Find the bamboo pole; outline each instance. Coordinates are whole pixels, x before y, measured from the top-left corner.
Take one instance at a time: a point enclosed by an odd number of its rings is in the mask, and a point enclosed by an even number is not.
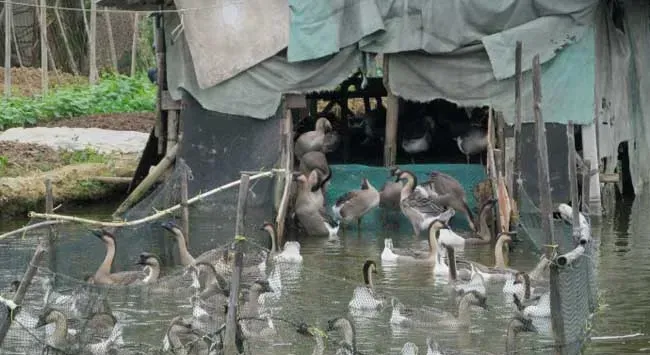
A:
[[[183,233],[185,237],[186,246],[189,248],[190,233],[189,224],[189,215],[188,192],[188,171],[183,171],[181,175],[181,195],[182,217],[182,223]],[[184,161],[182,166],[185,166]]]
[[[0,241],[14,235],[27,232],[33,230],[53,225],[58,224],[62,224],[67,223],[70,221],[58,220],[48,220],[46,221],[28,225],[12,231],[10,231],[0,235]]]
[[[487,158],[487,167],[488,173],[491,183],[493,197],[499,200],[499,191],[498,176],[496,167],[494,143],[495,141],[495,134],[494,130],[495,128],[493,110],[490,106],[488,113],[488,135]],[[501,215],[502,211],[498,208],[494,208],[494,215],[495,231],[502,231]],[[496,205],[500,207],[500,204]]]
[[[539,54],[533,58],[533,83],[534,113],[536,129],[537,158],[538,178],[538,187],[540,199],[540,206],[543,232],[547,237],[547,245],[551,246],[555,244],[554,231],[552,221],[552,200],[550,186],[550,180],[548,164],[548,155],[545,124],[542,115],[541,67],[540,63]],[[546,257],[551,261],[553,249],[548,247],[546,250]]]
[[[523,144],[521,135],[522,125],[521,95],[522,77],[522,41],[516,41],[515,62],[515,127],[514,131],[515,149],[515,156],[513,170],[513,177],[516,181],[512,184],[513,188],[512,194],[513,196],[513,200],[519,203],[519,190],[521,183],[521,164]]]
[[[136,73],[136,67],[137,49],[139,30],[139,12],[134,12],[133,32],[132,41],[131,54],[131,58],[130,77],[134,77]]]
[[[585,216],[591,215],[589,208],[589,204],[591,173],[591,160],[583,160],[582,183],[582,211]]]
[[[54,229],[51,225],[47,233],[46,242],[46,248],[48,255],[49,267],[52,272],[56,272],[56,252],[54,242]],[[49,214],[53,214],[54,204],[54,199],[51,180],[47,178],[44,183],[45,183],[45,213]]]
[[[122,203],[113,214],[116,219],[129,208],[140,200],[144,194],[172,164],[176,158],[178,146],[174,146],[168,153],[149,173],[138,186],[136,186],[126,199]]]
[[[5,77],[4,84],[4,94],[5,98],[11,97],[11,51],[12,53],[11,46],[12,18],[13,17],[12,0],[7,0],[5,3],[5,19],[4,24],[5,34],[4,51],[5,49],[4,67],[5,65],[4,72]]]
[[[64,215],[54,214],[47,214],[31,212],[27,215],[31,218],[50,218],[59,221],[65,221],[92,225],[104,227],[125,227],[138,225],[153,221],[178,211],[181,207],[180,203],[164,210],[156,212],[156,213],[147,217],[136,220],[120,222],[104,222],[90,219]],[[239,180],[221,186],[204,193],[195,196],[187,201],[189,206],[212,195],[240,184]],[[284,173],[285,169],[273,169],[273,170],[254,175],[250,177],[251,181],[266,177],[270,177],[277,173]],[[0,240],[9,234],[16,234],[16,231],[1,235]],[[30,230],[25,227],[21,231]]]
[[[103,11],[103,16],[105,20],[106,24],[106,29],[109,42],[110,51],[112,66],[114,72],[118,72],[118,63],[115,45],[110,16],[110,13],[107,11]],[[108,9],[105,6],[104,10]]]
[[[236,219],[235,238],[234,246],[235,252],[235,257],[233,263],[233,270],[231,286],[228,305],[224,344],[224,354],[229,355],[239,354],[236,344],[237,323],[238,303],[241,274],[243,266],[243,254],[242,250],[244,227],[244,223],[246,208],[246,202],[249,184],[249,176],[246,174],[242,174],[240,180]]]
[[[166,64],[165,60],[164,25],[163,17],[160,13],[156,15],[155,47],[156,46],[157,78],[157,87],[158,91],[156,107],[156,111],[157,117],[154,128],[155,136],[156,134],[158,145],[158,154],[160,155],[164,153],[165,138],[163,134],[164,129],[163,124],[162,94],[165,89],[165,72]]]
[[[65,27],[63,26],[63,22],[59,10],[61,0],[56,0],[54,9],[53,9],[55,16],[57,22],[59,27],[64,44],[68,59],[68,62],[72,71],[74,75],[79,75],[79,71],[77,67],[76,61],[71,49]]]
[[[19,46],[16,33],[15,27],[12,23],[12,37],[14,45],[14,49],[16,50],[16,54],[19,66],[20,67],[24,67],[22,57]]]
[[[396,163],[397,146],[396,142],[397,138],[399,100],[391,91],[389,85],[389,73],[388,56],[384,54],[383,61],[383,83],[388,94],[386,105],[386,120],[384,154],[384,167],[393,167]]]
[[[574,126],[572,121],[569,121],[566,127],[568,154],[568,174],[572,206],[572,227],[574,240],[579,240],[581,236],[581,226],[579,216],[579,195],[577,183],[576,160],[576,152],[574,139]]]
[[[21,281],[13,300],[14,304],[19,305],[21,304],[36,272],[44,254],[46,251],[45,247],[41,244],[39,244],[36,249],[30,262],[26,272]],[[19,306],[9,312],[7,312],[9,319],[0,322],[0,349],[1,347],[11,324],[12,316],[15,318],[17,314],[21,309]]]
[[[41,67],[41,92],[43,96],[47,96],[48,92],[49,85],[48,70],[48,61],[47,20],[46,13],[47,15],[46,0],[39,0],[39,16],[40,38],[40,51],[41,57],[40,61]]]
[[[84,0],[80,0],[80,4],[82,11],[82,15],[84,26],[85,32],[86,30],[86,34],[90,39],[91,33],[86,12],[85,4]]]
[[[294,161],[293,144],[293,126],[291,110],[285,105],[285,114],[282,133],[283,140],[282,156],[284,159],[284,189],[278,210],[278,214],[276,218],[276,225],[278,240],[281,246],[285,236],[285,222],[288,209],[291,186],[293,181],[292,174]]]
[[[96,1],[90,1],[91,6],[90,9],[90,24],[89,49],[89,80],[90,84],[96,84],[98,80],[98,73],[96,59],[96,37],[97,33],[96,29],[97,21],[97,16]]]
[[[122,177],[102,176],[92,176],[87,179],[107,184],[125,184],[129,185],[132,180],[132,177]]]

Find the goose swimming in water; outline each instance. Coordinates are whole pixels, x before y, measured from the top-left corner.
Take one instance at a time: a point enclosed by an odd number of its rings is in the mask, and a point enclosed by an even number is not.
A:
[[[488,226],[487,219],[492,211],[493,206],[498,201],[495,199],[489,199],[480,207],[478,216],[479,222],[478,230],[476,232],[479,238],[465,238],[465,245],[481,245],[490,244],[492,241],[492,235],[490,227]]]
[[[324,339],[326,336],[323,332],[313,327],[311,327],[304,323],[301,323],[298,327],[297,332],[304,335],[308,336],[313,337],[316,343],[312,352],[311,355],[323,355],[325,348],[325,343]]]
[[[356,337],[356,331],[352,323],[347,319],[343,317],[339,317],[328,321],[328,331],[338,331],[343,339],[339,344],[339,348],[336,352],[336,355],[353,355],[357,354]]]
[[[525,304],[520,300],[516,294],[513,294],[513,300],[518,309],[521,313],[523,317],[527,319],[536,318],[546,318],[551,317],[550,300],[550,292],[546,292],[540,296],[539,299],[530,301]]]
[[[261,228],[261,229],[267,232],[271,241],[271,250],[269,254],[269,259],[275,261],[287,263],[302,263],[303,259],[302,255],[300,253],[300,243],[296,241],[286,241],[282,250],[278,244],[278,238],[275,226],[273,223],[265,222]]]
[[[332,209],[334,216],[345,223],[349,223],[356,220],[358,229],[360,229],[362,217],[374,208],[378,206],[380,199],[379,193],[367,178],[362,178],[361,189],[348,192],[337,199]]]
[[[377,273],[375,261],[367,260],[363,266],[363,270],[364,285],[355,287],[352,299],[349,303],[348,308],[364,310],[374,310],[382,307],[384,303],[384,297],[378,296],[374,289],[374,285],[372,281],[372,275]]]
[[[209,348],[206,343],[202,339],[205,334],[199,330],[193,328],[192,324],[181,316],[177,316],[172,319],[169,325],[163,341],[162,351],[171,352],[178,355],[208,355]]]
[[[139,265],[144,265],[148,272],[143,271],[127,271],[115,273],[111,273],[111,269],[115,255],[116,248],[115,237],[110,233],[104,230],[94,230],[93,234],[99,238],[106,245],[106,255],[104,260],[93,277],[94,283],[97,284],[109,285],[114,284],[125,285],[132,284],[137,282],[152,281],[157,278],[159,271],[155,270],[155,263],[148,265],[148,254],[143,257],[144,253],[140,255]]]
[[[442,326],[449,329],[468,328],[471,324],[471,306],[477,306],[487,310],[488,308],[486,301],[486,297],[475,291],[470,291],[462,296],[458,308],[458,317],[448,312],[429,307],[418,309],[408,309],[394,297],[391,302],[393,309],[390,320],[391,324],[407,327],[423,327],[425,328]]]
[[[316,121],[315,130],[306,132],[300,135],[295,142],[294,151],[295,156],[299,159],[306,153],[312,151],[323,151],[323,147],[325,142],[325,135],[332,130],[332,126],[329,120],[325,117],[321,117]]]
[[[505,281],[509,278],[513,277],[518,271],[505,266],[504,246],[512,241],[511,235],[515,233],[510,233],[502,232],[499,237],[495,246],[495,267],[489,267],[476,262],[463,260],[458,262],[469,266],[471,264],[475,269],[483,278],[487,282],[496,282]]]
[[[379,207],[389,209],[396,210],[400,210],[400,198],[403,185],[402,185],[401,181],[387,181],[383,186],[379,192],[380,198]]]
[[[420,232],[427,229],[433,220],[439,220],[447,223],[453,217],[455,213],[454,209],[439,205],[435,199],[422,193],[415,189],[417,182],[415,175],[408,171],[401,171],[396,179],[406,181],[402,189],[400,197],[400,207],[403,213],[410,221],[414,230],[415,236],[419,236]]]
[[[398,251],[403,254],[397,254],[392,245],[392,239],[389,238],[384,240],[384,249],[381,254],[381,258],[382,262],[414,263],[434,264],[439,261],[438,254],[438,242],[439,232],[443,225],[442,221],[434,220],[429,224],[428,243],[429,247],[427,251],[415,251],[404,249]]]

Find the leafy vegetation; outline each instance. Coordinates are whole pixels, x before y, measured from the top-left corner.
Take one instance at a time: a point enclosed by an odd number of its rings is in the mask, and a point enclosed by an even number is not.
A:
[[[90,147],[86,147],[84,150],[76,151],[62,151],[61,154],[62,159],[65,165],[79,164],[84,163],[104,163],[108,161],[108,157],[100,153],[96,150]]]
[[[0,130],[15,127],[34,124],[39,121],[103,113],[113,113],[130,112],[153,111],[155,107],[156,88],[143,73],[134,77],[110,73],[104,73],[98,85],[74,85],[57,89],[44,97],[12,97],[0,103]]]

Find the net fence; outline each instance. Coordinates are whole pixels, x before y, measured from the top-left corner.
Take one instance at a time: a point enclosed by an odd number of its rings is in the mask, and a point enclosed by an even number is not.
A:
[[[551,247],[554,257],[550,267],[551,272],[548,287],[550,288],[551,316],[557,329],[553,329],[555,340],[565,354],[579,354],[587,338],[590,327],[591,318],[598,305],[597,270],[597,259],[596,244],[591,238],[591,221],[589,217],[588,204],[579,203],[580,207],[581,228],[574,231],[570,220],[571,216],[563,215],[556,210],[553,214],[552,226],[555,240],[551,241],[548,236],[544,233],[541,220],[542,212],[520,183],[519,188],[519,229],[532,245],[540,257]],[[565,265],[558,264],[558,256],[576,251],[577,246],[585,249],[572,263]],[[588,242],[581,244],[580,238],[588,237]],[[581,165],[577,169],[585,171],[585,166]]]

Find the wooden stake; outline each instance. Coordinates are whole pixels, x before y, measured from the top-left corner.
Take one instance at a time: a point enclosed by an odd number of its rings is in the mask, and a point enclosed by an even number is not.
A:
[[[539,54],[533,58],[533,84],[534,112],[536,131],[537,155],[538,179],[538,185],[540,200],[541,221],[543,232],[547,237],[547,246],[555,245],[554,231],[552,221],[552,202],[549,171],[547,146],[545,124],[543,120],[542,113],[541,68]],[[546,257],[551,261],[553,251],[552,247],[546,247]]]
[[[103,13],[104,18],[106,23],[107,36],[108,36],[112,66],[114,72],[118,72],[118,63],[116,51],[113,34],[111,21],[110,14],[105,6]]]
[[[56,0],[54,10],[55,17],[59,27],[66,51],[70,68],[75,75],[79,75],[79,69],[78,71],[76,60],[72,52],[66,32],[59,10],[59,8],[61,5],[61,0]]]
[[[13,17],[12,2],[11,0],[7,0],[5,3],[5,14],[4,25],[5,33],[4,52],[5,50],[4,67],[5,65],[4,72],[5,77],[4,86],[4,94],[5,98],[11,97],[11,51],[12,53],[11,46],[12,18]]]
[[[282,245],[285,235],[285,224],[287,212],[288,211],[291,186],[293,182],[292,173],[294,164],[293,139],[293,123],[291,109],[285,105],[285,114],[282,131],[283,145],[281,149],[284,163],[284,187],[281,200],[278,209],[278,214],[276,218],[276,227],[279,245]]]
[[[164,152],[165,137],[163,135],[164,128],[163,123],[162,94],[165,89],[165,73],[166,67],[165,60],[164,28],[163,17],[160,13],[156,15],[156,25],[155,38],[157,69],[157,77],[158,95],[156,111],[157,117],[154,128],[156,136],[158,140],[158,154],[162,155]]]
[[[89,39],[91,35],[90,27],[89,25],[85,7],[85,3],[84,0],[80,0],[80,4],[82,11],[84,26],[86,33]]]
[[[47,43],[48,45],[47,36],[47,22],[46,13],[47,15],[46,0],[39,0],[39,4],[40,8],[38,9],[39,13],[40,40],[41,62],[41,92],[43,96],[47,96],[48,92],[48,52]]]
[[[389,86],[389,64],[388,55],[384,55],[383,60],[383,83],[387,92],[386,113],[385,141],[384,150],[384,167],[390,167],[395,166],[396,162],[397,145],[396,142],[397,138],[399,102],[398,98],[394,96]]]
[[[49,259],[49,267],[52,272],[56,272],[56,252],[54,244],[54,228],[51,226],[48,231],[46,239],[46,247]],[[49,214],[53,213],[54,205],[54,200],[51,180],[48,177],[45,181],[45,212]]]
[[[90,25],[89,48],[89,80],[90,84],[96,84],[98,80],[98,74],[96,58],[96,33],[97,15],[96,2],[91,0],[90,15]]]
[[[579,240],[580,236],[579,205],[579,195],[577,183],[576,160],[576,153],[574,137],[574,126],[572,121],[569,121],[566,127],[568,154],[568,176],[569,180],[572,210],[572,216],[573,236],[575,240]]]
[[[240,180],[236,219],[235,240],[234,244],[235,254],[233,265],[233,270],[228,307],[224,344],[224,353],[227,355],[234,354],[238,354],[236,343],[238,304],[240,282],[243,265],[243,242],[244,224],[246,208],[246,202],[249,185],[249,176],[246,174],[242,174]]]
[[[178,143],[178,116],[176,110],[167,110],[167,141],[166,145],[168,151],[174,146]]]
[[[512,195],[514,201],[519,202],[519,192],[521,177],[521,164],[523,144],[521,135],[522,125],[521,97],[522,75],[522,45],[521,41],[516,41],[515,64],[515,126],[514,133],[515,149],[513,169],[513,179],[515,179],[512,185],[513,187]]]
[[[133,32],[131,52],[131,62],[130,73],[131,77],[134,77],[136,73],[136,67],[137,49],[139,30],[139,13],[134,11]]]
[[[46,250],[42,244],[38,244],[26,272],[22,279],[14,297],[13,302],[18,305],[21,304],[29,287],[31,284],[32,280],[36,273]],[[10,318],[12,316],[15,318],[22,308],[17,308],[7,312],[8,319],[3,320],[0,324],[0,348],[1,348],[10,326],[12,322]],[[0,307],[7,307],[3,304],[0,304]]]
[[[550,264],[550,276],[549,280],[550,288],[551,323],[551,326],[555,343],[554,354],[563,354],[562,349],[565,343],[565,333],[563,317],[562,317],[560,277],[559,273],[561,272],[556,262]]]
[[[181,196],[182,218],[182,223],[183,233],[185,237],[186,245],[189,249],[190,232],[189,227],[189,215],[188,192],[188,172],[184,170],[181,174]],[[181,166],[186,166],[184,161],[181,157]]]
[[[587,215],[591,215],[589,208],[589,204],[591,173],[591,160],[584,160],[582,170],[583,168],[582,175],[582,206],[581,206],[583,214]]]
[[[489,178],[490,178],[493,195],[494,199],[500,200],[498,189],[498,175],[496,166],[494,145],[495,139],[495,133],[494,131],[495,127],[492,107],[490,107],[488,114],[488,136],[487,159],[487,169]],[[498,208],[494,208],[494,222],[496,231],[502,231],[501,216],[502,211]]]
[[[16,54],[19,66],[20,67],[24,67],[21,52],[19,46],[19,41],[18,43],[15,26],[12,22],[11,28],[12,26],[12,35],[14,46],[15,51],[16,49]]]

